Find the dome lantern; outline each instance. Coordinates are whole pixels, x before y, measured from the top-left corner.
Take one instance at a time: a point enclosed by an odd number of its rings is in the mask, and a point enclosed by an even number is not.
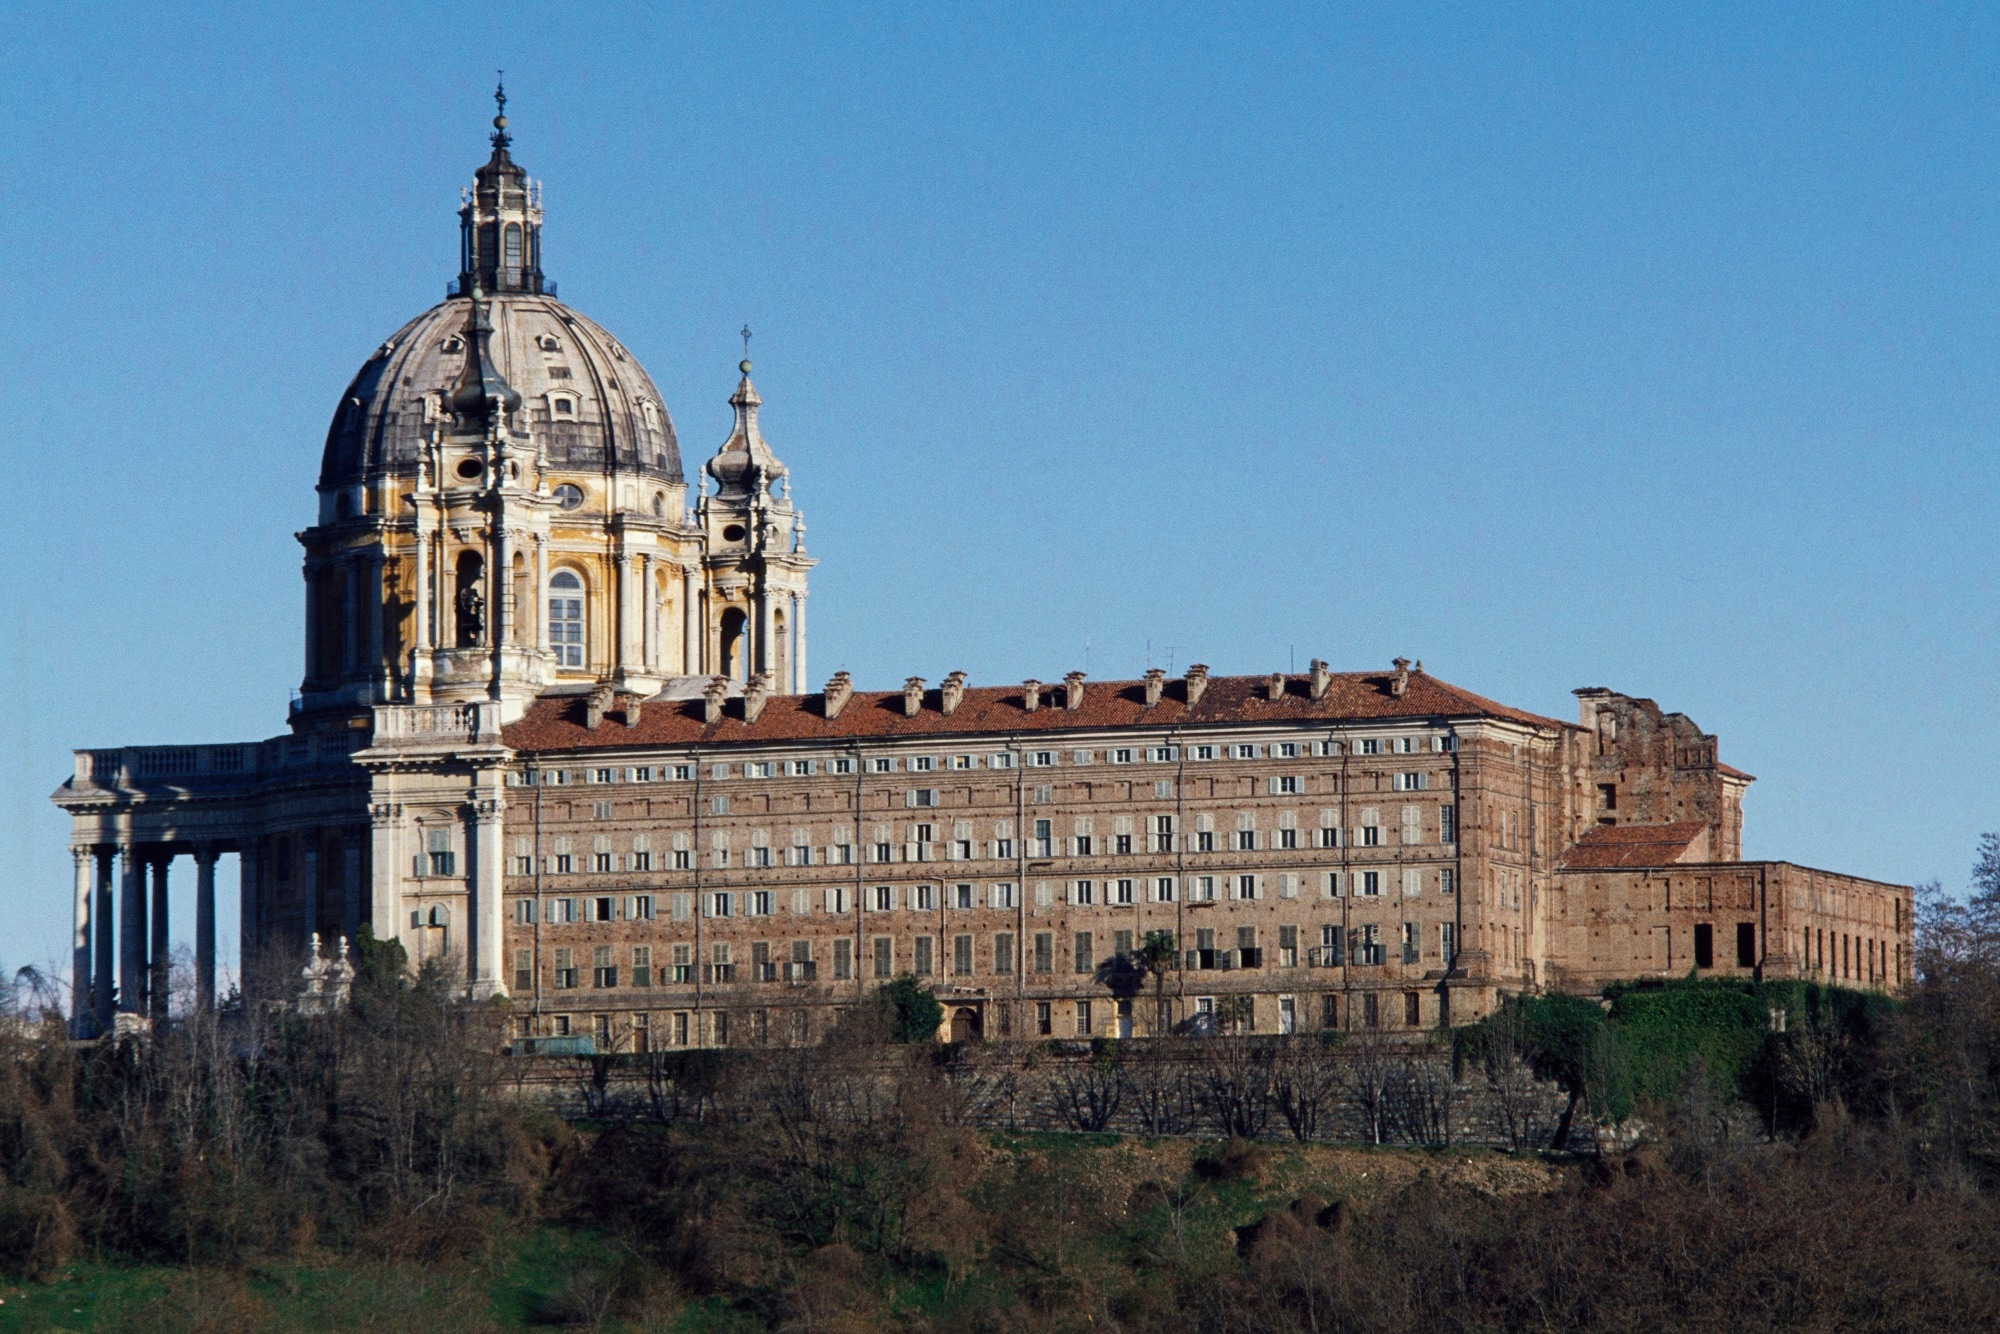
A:
[[[477,171],[461,207],[461,269],[450,295],[555,292],[554,284],[544,282],[540,251],[542,220],[539,183],[531,181],[524,170],[511,159],[504,83],[494,93],[498,114],[493,118],[492,155]]]

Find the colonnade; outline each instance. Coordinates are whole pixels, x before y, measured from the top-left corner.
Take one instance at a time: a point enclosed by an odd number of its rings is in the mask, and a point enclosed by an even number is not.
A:
[[[214,1005],[216,948],[215,867],[223,848],[217,845],[138,842],[73,846],[74,884],[72,959],[72,1023],[79,1037],[110,1029],[114,1013],[164,1019],[169,1004],[169,868],[176,855],[192,854],[196,866],[195,1003],[202,1010]]]

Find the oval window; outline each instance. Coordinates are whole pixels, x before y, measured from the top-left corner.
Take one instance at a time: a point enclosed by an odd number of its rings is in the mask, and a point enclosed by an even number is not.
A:
[[[746,535],[746,530],[742,525],[732,524],[723,529],[724,540],[733,542],[743,540]]]
[[[580,488],[572,484],[566,483],[556,486],[552,495],[560,507],[565,510],[574,510],[584,503],[584,495]]]
[[[483,466],[478,459],[468,458],[461,461],[456,468],[457,475],[461,478],[469,480],[475,480],[483,474]]]

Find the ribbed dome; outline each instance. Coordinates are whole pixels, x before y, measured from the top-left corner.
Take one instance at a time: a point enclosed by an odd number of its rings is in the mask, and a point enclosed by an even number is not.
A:
[[[509,426],[545,449],[550,469],[631,472],[676,484],[685,481],[677,441],[663,401],[646,372],[605,329],[548,295],[499,292],[483,298],[493,330],[490,346],[493,364],[524,402]],[[470,299],[448,300],[416,317],[388,339],[359,371],[334,415],[325,446],[320,481],[322,488],[349,485],[383,474],[414,474],[420,453],[429,399],[446,402],[465,365]]]

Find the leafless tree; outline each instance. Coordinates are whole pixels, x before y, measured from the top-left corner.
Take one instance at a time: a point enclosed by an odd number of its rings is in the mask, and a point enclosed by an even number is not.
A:
[[[1280,1040],[1274,1059],[1272,1087],[1278,1110],[1294,1138],[1304,1142],[1320,1137],[1327,1113],[1334,1107],[1342,1089],[1343,1082],[1338,1053],[1338,1034],[1297,1034]]]

